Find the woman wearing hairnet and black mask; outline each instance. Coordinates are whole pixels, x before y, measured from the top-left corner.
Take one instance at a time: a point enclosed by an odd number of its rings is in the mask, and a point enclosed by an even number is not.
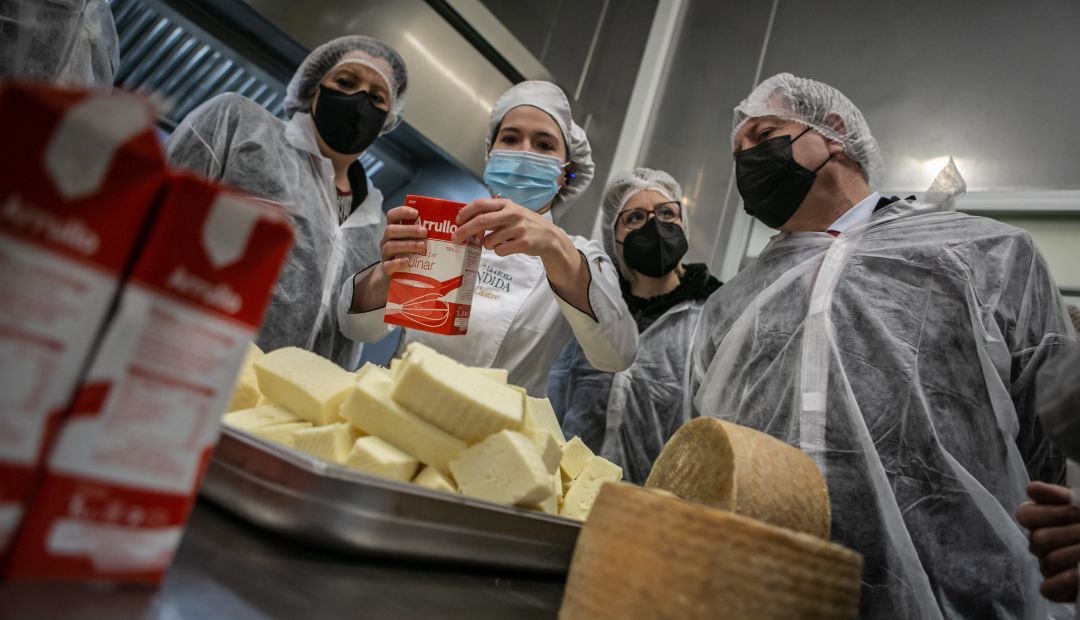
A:
[[[296,231],[294,246],[276,287],[256,343],[266,351],[294,345],[314,351],[351,370],[359,362],[359,345],[341,336],[330,304],[343,279],[379,259],[379,241],[385,228],[381,193],[371,185],[357,157],[379,137],[398,126],[405,103],[407,76],[405,63],[396,51],[376,39],[350,35],[330,41],[314,50],[303,62],[288,85],[284,109],[289,121],[281,121],[250,99],[231,93],[213,98],[188,115],[171,137],[167,151],[172,162],[286,207]]]
[[[460,211],[455,238],[462,241],[473,234],[483,237],[483,249],[467,335],[449,337],[406,329],[405,342],[419,341],[469,366],[507,368],[510,382],[525,387],[532,396],[545,396],[551,365],[573,335],[593,365],[614,373],[632,364],[637,348],[637,333],[620,293],[615,267],[599,243],[567,234],[557,224],[572,199],[585,189],[592,177],[591,149],[583,130],[572,120],[569,103],[563,91],[550,82],[526,81],[511,88],[494,104],[485,141],[489,157],[483,178],[493,198],[476,199]],[[412,207],[399,207],[387,213],[389,224],[382,245],[382,260],[346,283],[339,298],[338,318],[346,335],[368,343],[383,338],[390,329],[383,322],[389,275],[407,266],[408,254],[424,249],[424,227],[399,223],[419,216]]]
[[[640,341],[635,364],[618,373],[603,372],[590,365],[576,340],[567,345],[551,371],[548,394],[568,436],[578,435],[595,452],[623,467],[625,480],[643,485],[663,445],[682,424],[689,420],[689,402],[685,400],[684,383],[696,320],[707,298],[722,285],[703,264],[681,264],[688,249],[688,222],[679,184],[665,172],[640,168],[614,177],[604,192],[601,218],[603,247],[620,269],[622,294],[636,320]]]

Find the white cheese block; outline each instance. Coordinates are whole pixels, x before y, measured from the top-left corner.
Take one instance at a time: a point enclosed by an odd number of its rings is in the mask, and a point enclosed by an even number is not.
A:
[[[341,407],[341,416],[363,432],[379,437],[414,456],[425,464],[434,467],[447,476],[450,472],[449,463],[460,456],[467,448],[466,443],[406,410],[389,398],[394,382],[383,373],[371,372],[359,378],[352,396]]]
[[[523,434],[505,430],[494,434],[465,451],[462,456],[450,463],[450,469],[462,493],[471,497],[508,505],[529,505],[538,504],[553,494],[552,480],[533,444]]]
[[[560,426],[553,408],[547,398],[535,398],[526,396],[526,403],[524,419],[524,426],[547,431],[555,438],[559,446],[565,445],[566,441],[565,436]]]
[[[298,450],[312,455],[332,463],[342,463],[345,459],[360,434],[349,423],[340,423],[295,431],[293,435],[293,447]]]
[[[429,466],[425,466],[416,476],[413,480],[415,484],[435,490],[453,493],[457,492],[456,486],[450,478],[444,475],[436,468]]]
[[[711,418],[697,418],[683,425],[665,445],[653,466],[645,486],[665,490],[684,499],[758,519],[770,524],[818,536],[827,541],[830,537],[831,517],[827,486],[816,464],[802,451],[769,435],[747,427]]]
[[[566,481],[572,481],[577,478],[589,460],[594,456],[593,452],[589,449],[579,437],[574,437],[562,446],[562,451],[561,468]]]
[[[593,456],[588,462],[566,492],[560,514],[567,517],[582,520],[586,519],[598,495],[603,484],[610,482],[619,482],[622,478],[622,468],[598,456]]]
[[[355,381],[355,374],[346,371],[334,363],[311,352],[295,347],[287,347],[271,352],[254,362],[260,391],[275,403],[289,410],[317,426],[340,422],[339,411],[341,403],[351,394]]]
[[[295,442],[295,431],[314,428],[312,424],[306,421],[261,427],[247,430],[249,434],[282,444],[288,447],[293,447]]]
[[[241,366],[228,409],[230,412],[258,406],[261,396],[254,368],[254,362],[265,354],[253,343],[249,343],[249,347]]]
[[[538,504],[523,506],[525,508],[551,515],[559,515],[559,507],[558,498],[554,495],[552,495]]]
[[[408,481],[412,479],[419,465],[417,460],[410,455],[377,437],[369,436],[357,439],[342,463],[350,468],[372,474],[402,481]]]
[[[249,430],[257,428],[291,423],[300,422],[301,419],[286,409],[273,405],[266,405],[258,407],[230,412],[225,415],[222,420],[225,425],[242,430]]]
[[[545,469],[551,474],[556,474],[559,470],[562,458],[562,451],[554,437],[547,431],[534,428],[526,428],[521,432],[533,443],[541,457],[545,465]]]
[[[720,618],[736,620],[812,618],[826,620],[854,620],[859,612],[862,561],[858,554],[818,538],[767,524],[726,511],[685,501],[663,492],[625,484],[606,484],[576,542],[559,616],[560,620],[634,620],[651,619],[712,620]]]
[[[521,395],[505,385],[501,385],[442,355],[426,353],[421,355],[411,355],[403,360],[391,396],[394,401],[449,433],[471,444],[501,430],[518,430],[522,426],[524,403]]]
[[[475,372],[501,384],[508,384],[508,369],[496,368],[469,367]]]
[[[391,377],[390,370],[381,366],[368,362],[367,362],[355,372],[355,378],[358,380],[366,374],[370,372],[374,372],[389,377]]]

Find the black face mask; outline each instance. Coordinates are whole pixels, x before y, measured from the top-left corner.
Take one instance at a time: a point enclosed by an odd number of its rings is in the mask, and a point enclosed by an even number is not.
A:
[[[362,91],[350,95],[319,85],[320,94],[313,116],[315,125],[325,144],[335,151],[342,154],[358,154],[371,145],[378,136],[386,120],[387,112],[376,107],[369,93]]]
[[[816,173],[831,159],[832,154],[816,170],[810,171],[795,161],[792,150],[792,143],[811,129],[809,127],[793,139],[786,135],[766,140],[754,147],[739,152],[735,155],[737,187],[743,200],[745,211],[773,229],[777,229],[787,222],[800,206],[816,180]]]
[[[627,266],[646,276],[657,278],[662,277],[676,268],[689,248],[684,229],[676,223],[661,222],[654,217],[640,228],[631,231],[621,243],[623,247],[623,258]]]

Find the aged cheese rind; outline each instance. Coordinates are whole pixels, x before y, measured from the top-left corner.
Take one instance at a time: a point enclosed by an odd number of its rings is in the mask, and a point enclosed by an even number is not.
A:
[[[331,361],[305,350],[294,347],[287,347],[270,352],[255,362],[255,369],[258,379],[260,391],[275,403],[318,426],[334,423],[340,421],[338,414],[341,403],[351,394],[355,381],[355,374],[346,371]]]
[[[862,558],[854,552],[812,536],[769,525],[728,512],[681,500],[664,492],[623,484],[605,484],[578,538],[559,615],[560,620],[643,620],[647,619],[710,620],[721,617],[730,620],[809,618],[828,620],[848,620],[858,617]]]
[[[829,539],[831,518],[827,488],[821,473],[811,459],[795,447],[753,429],[711,418],[698,418],[686,424],[672,436],[655,462],[645,486],[662,489],[685,499],[716,508],[725,509],[775,525]]]

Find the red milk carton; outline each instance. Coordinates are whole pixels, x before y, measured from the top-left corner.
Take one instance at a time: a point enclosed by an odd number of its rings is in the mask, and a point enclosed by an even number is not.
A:
[[[384,321],[390,324],[445,335],[466,335],[481,251],[479,238],[473,237],[463,244],[451,242],[451,236],[457,229],[457,215],[466,204],[433,198],[409,195],[404,204],[419,210],[419,217],[414,221],[404,223],[424,225],[428,232],[425,252],[410,255],[408,268],[391,275]]]
[[[0,331],[0,558],[11,541],[36,480],[49,439],[71,400],[120,283],[152,213],[166,175],[164,157],[154,132],[155,116],[147,102],[128,94],[81,91],[11,83],[0,85],[0,127],[5,155],[0,171]]]
[[[158,583],[172,560],[217,436],[221,414],[226,408],[239,366],[259,325],[293,238],[284,209],[245,197],[189,175],[171,176],[154,226],[121,293],[116,310],[95,353],[85,379],[47,457],[45,476],[17,535],[6,574],[10,578],[50,578]]]

